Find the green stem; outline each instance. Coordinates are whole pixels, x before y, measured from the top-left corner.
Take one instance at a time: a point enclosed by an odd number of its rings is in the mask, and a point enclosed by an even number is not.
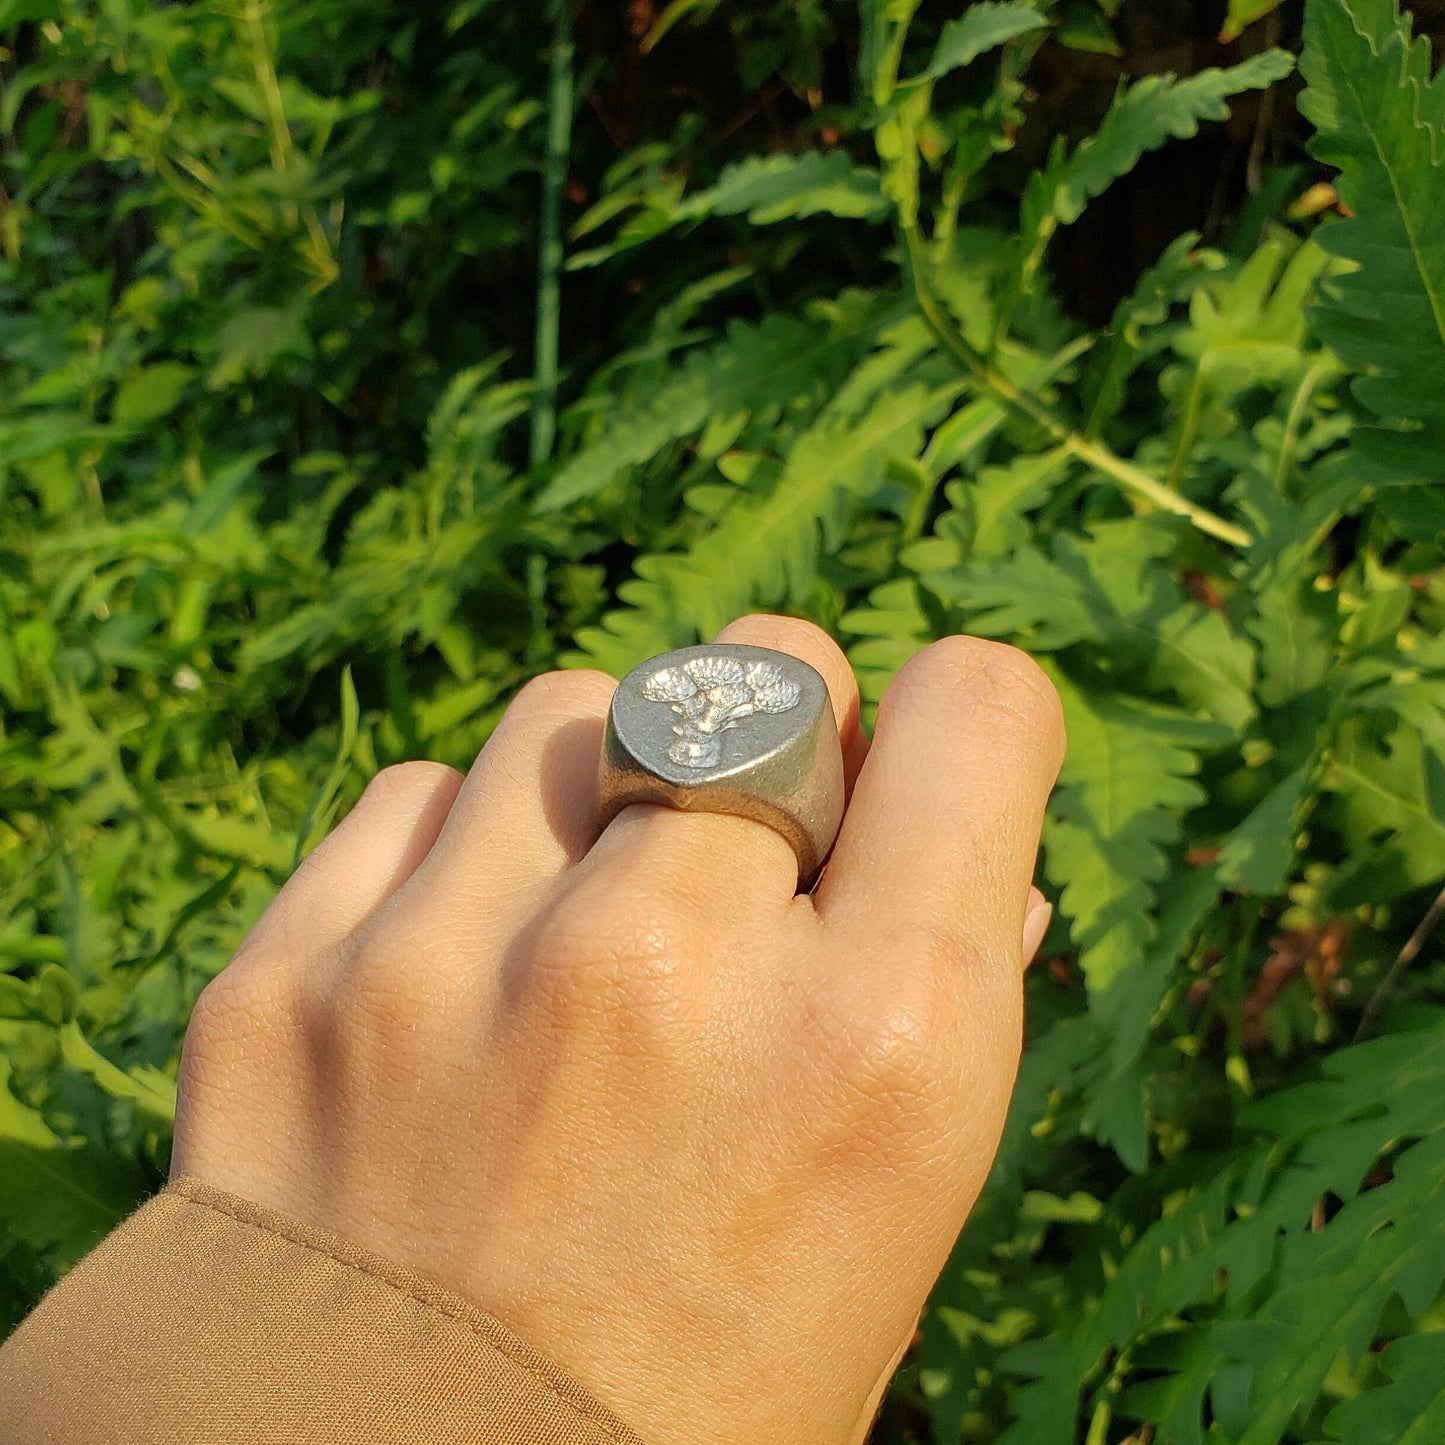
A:
[[[291,148],[291,139],[278,82],[270,52],[258,0],[248,0],[240,12],[250,45],[252,64],[258,87],[263,99],[266,115],[272,168],[279,174],[287,171]]]
[[[911,21],[917,8],[917,0],[911,0],[883,21],[885,25],[891,20],[893,28],[882,55],[878,61],[877,70],[872,79],[874,103],[881,109],[886,106],[896,88],[898,72]]]
[[[900,546],[904,546],[919,539],[922,535],[940,480],[937,474],[932,474],[926,479],[920,478],[919,486],[911,505],[900,536]]]
[[[1180,495],[1134,464],[1118,456],[1103,443],[1074,431],[1043,405],[994,368],[963,337],[947,315],[939,298],[934,294],[926,275],[922,242],[916,227],[902,228],[917,302],[927,325],[941,347],[963,365],[988,391],[1038,424],[1069,453],[1128,491],[1171,513],[1188,519],[1199,531],[1238,547],[1250,546],[1251,534]]]
[[[574,87],[570,0],[552,0],[553,37],[551,50],[548,136],[541,205],[539,261],[535,338],[534,393],[531,421],[530,460],[534,468],[550,459],[555,438],[560,319],[560,277],[562,266],[561,202],[570,145]]]
[[[1291,403],[1282,437],[1273,477],[1274,487],[1279,494],[1283,495],[1303,419],[1316,387],[1338,365],[1332,358],[1326,357],[1314,362],[1304,376]]]
[[[1194,376],[1187,400],[1179,437],[1167,478],[1167,485],[1171,488],[1177,488],[1181,480],[1196,438],[1202,410],[1208,366],[1207,360],[1201,359]]]

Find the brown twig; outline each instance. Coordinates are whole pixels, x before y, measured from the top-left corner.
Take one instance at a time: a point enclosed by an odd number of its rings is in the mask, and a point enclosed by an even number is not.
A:
[[[1445,886],[1441,891],[1401,949],[1398,956],[1370,999],[1362,1016],[1354,1037],[1356,1043],[1368,1035],[1385,1000],[1405,971],[1418,955],[1430,935],[1445,913]]]

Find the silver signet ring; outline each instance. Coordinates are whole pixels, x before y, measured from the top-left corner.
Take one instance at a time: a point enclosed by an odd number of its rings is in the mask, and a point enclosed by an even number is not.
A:
[[[608,712],[599,775],[602,826],[630,802],[655,802],[683,810],[733,814],[762,822],[784,836],[796,852],[801,887],[811,887],[837,835],[844,809],[844,775],[840,739],[826,684],[816,669],[792,655],[757,646],[720,643],[679,649],[654,657],[633,670],[618,685]]]

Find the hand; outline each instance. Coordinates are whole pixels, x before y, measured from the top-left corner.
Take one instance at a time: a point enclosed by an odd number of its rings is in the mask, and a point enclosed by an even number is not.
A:
[[[796,860],[781,836],[751,820],[634,804],[597,836],[595,771],[613,680],[598,672],[549,673],[523,687],[468,775],[425,761],[384,769],[348,816],[302,865],[198,1002],[185,1042],[172,1169],[333,1230],[432,1277],[505,1322],[658,1445],[846,1445],[860,1440],[990,1166],[1004,1119],[1020,1048],[1024,954],[1036,947],[1048,915],[1030,884],[1043,810],[1065,746],[1058,699],[1040,669],[1013,648],[956,636],[934,643],[905,664],[881,703],[871,751],[858,723],[857,687],[842,652],[819,630],[795,619],[746,617],[719,639],[770,646],[808,660],[828,680],[853,790],[842,833],[816,894],[795,896]]]

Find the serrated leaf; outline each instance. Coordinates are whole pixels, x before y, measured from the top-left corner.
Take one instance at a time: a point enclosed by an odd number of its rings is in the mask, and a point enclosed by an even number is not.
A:
[[[1217,874],[1222,884],[1232,890],[1269,896],[1279,893],[1294,862],[1293,835],[1299,810],[1304,800],[1311,775],[1309,767],[1300,767],[1275,785],[1223,842],[1217,864]]]
[[[927,68],[903,84],[914,85],[935,80],[953,70],[968,65],[985,53],[1017,37],[1043,29],[1047,24],[1046,18],[1037,11],[1025,5],[983,0],[970,6],[963,16],[945,23]]]
[[[1389,1381],[1338,1405],[1325,1420],[1327,1430],[1344,1445],[1435,1445],[1445,1437],[1445,1330],[1399,1338],[1390,1342],[1377,1359]]]
[[[1256,1153],[1235,1152],[1139,1235],[1125,1234],[1098,1292],[1076,1300],[1069,1318],[1050,1320],[1050,1335],[1016,1347],[991,1364],[1023,1380],[1009,1395],[1014,1419],[999,1445],[1029,1445],[1050,1437],[1056,1422],[1074,1419],[1087,1381],[1107,1352],[1144,1352],[1141,1365],[1162,1371],[1147,1389],[1131,1388],[1125,1396],[1143,1419],[1167,1419],[1182,1439],[1195,1438],[1206,1389],[1216,1412],[1240,1412],[1230,1437],[1274,1445],[1297,1401],[1306,1400],[1350,1334],[1357,1343],[1393,1293],[1417,1313],[1445,1270],[1445,1235],[1436,1227],[1445,1183],[1445,1132],[1438,1102],[1445,1088],[1445,1014],[1432,1008],[1410,1032],[1340,1049],[1324,1060],[1324,1081],[1295,1085],[1250,1108],[1243,1123],[1267,1137]],[[1369,1166],[1395,1141],[1424,1134],[1424,1141],[1398,1156],[1396,1182],[1361,1192]],[[1323,1229],[1312,1228],[1314,1206],[1329,1191],[1346,1205]],[[1154,1349],[1161,1332],[1170,1349]]]
[[[819,546],[841,536],[855,501],[879,485],[892,458],[917,455],[924,429],[962,388],[961,381],[904,383],[903,376],[930,347],[922,323],[911,318],[895,327],[876,353],[864,360],[841,392],[794,444],[769,495],[737,502],[687,553],[646,555],[635,563],[636,577],[618,589],[628,608],[608,615],[602,627],[578,632],[581,653],[563,660],[589,663],[620,676],[648,655],[713,634],[735,616],[757,606],[797,603],[814,575]]]
[[[1004,557],[984,557],[933,571],[927,564],[947,560],[939,548],[912,548],[904,561],[925,567],[922,576],[930,590],[959,610],[961,623],[982,635],[1010,639],[1033,650],[1053,651],[1088,641],[1111,652],[1118,667],[1138,669],[1153,687],[1167,689],[1187,703],[1239,729],[1253,716],[1253,647],[1216,612],[1188,599],[1161,559],[1172,544],[1172,524],[1153,519],[1098,523],[1087,535],[1059,532],[1052,541],[1053,558],[1026,546]]]
[[[1089,200],[1099,195],[1134,167],[1141,155],[1172,140],[1194,136],[1201,122],[1228,118],[1227,98],[1242,91],[1267,87],[1290,73],[1294,63],[1288,52],[1268,50],[1228,69],[1208,68],[1179,81],[1170,73],[1148,76],[1120,91],[1094,134],[1069,153],[1061,137],[1055,141],[1045,167],[1032,176],[1023,196],[1017,257],[1008,289],[1010,296],[1028,292],[1045,250],[1057,229],[1077,221]]]
[[[1445,877],[1445,760],[1428,747],[1417,729],[1406,722],[1384,730],[1373,719],[1356,717],[1344,720],[1334,737],[1323,787],[1338,795],[1343,805],[1348,833],[1369,850],[1366,870],[1353,886],[1377,902]]]
[[[860,332],[847,326],[835,331],[823,322],[770,316],[757,326],[735,323],[721,342],[687,356],[675,381],[647,393],[636,405],[613,417],[599,438],[563,463],[533,502],[537,513],[554,511],[601,491],[626,468],[648,460],[671,443],[701,429],[711,417],[756,407],[784,406],[801,394],[818,390],[834,366],[861,348]]]
[[[1085,1085],[1085,1101],[1080,1131],[1114,1149],[1125,1166],[1138,1174],[1148,1168],[1150,1153],[1147,1080],[1144,1058],[1156,1014],[1170,989],[1181,956],[1220,896],[1219,883],[1205,870],[1174,870],[1155,896],[1156,925],[1153,935],[1144,944],[1139,962],[1116,985],[1093,999],[1089,1019],[1100,1027],[1104,1045]]]
[[[1334,662],[1339,609],[1333,592],[1316,590],[1308,580],[1285,579],[1267,584],[1257,595],[1256,609],[1247,626],[1259,646],[1260,679],[1259,690],[1260,700],[1269,706],[1278,706],[1323,684]]]
[[[1220,1347],[1249,1368],[1249,1416],[1233,1425],[1241,1445],[1276,1445],[1295,1410],[1313,1400],[1334,1360],[1344,1350],[1353,1362],[1367,1349],[1386,1303],[1398,1295],[1417,1316],[1434,1300],[1445,1280],[1445,1231],[1438,1226],[1445,1209],[1445,1134],[1444,1130],[1404,1151],[1394,1162],[1391,1180],[1350,1200],[1323,1230],[1298,1233],[1284,1241],[1279,1264],[1281,1286],[1248,1321],[1212,1332]]]
[[[754,226],[825,213],[845,218],[879,220],[887,210],[877,171],[857,165],[846,151],[811,151],[751,157],[725,168],[715,185],[685,198],[673,210],[674,223],[712,216],[745,215]]]
[[[1438,382],[1445,369],[1445,80],[1433,75],[1429,42],[1412,38],[1409,17],[1401,17],[1392,0],[1311,0],[1306,9],[1301,71],[1307,83],[1299,109],[1317,127],[1309,149],[1319,160],[1339,170],[1337,189],[1351,216],[1320,227],[1316,234],[1321,246],[1359,268],[1331,279],[1311,319],[1321,336],[1345,361],[1361,371],[1352,391],[1381,424],[1356,429],[1351,440],[1364,476],[1385,488],[1427,486],[1434,501],[1427,505],[1405,496],[1397,507],[1386,489],[1380,501],[1412,536],[1429,537],[1432,519],[1445,517],[1440,488],[1445,472],[1445,391]]]
[[[745,216],[752,225],[765,225],[822,214],[874,222],[883,220],[889,212],[878,171],[856,164],[845,151],[810,151],[747,157],[724,168],[716,184],[673,201],[661,193],[650,194],[643,209],[632,215],[610,242],[575,253],[568,260],[568,270],[584,269],[631,250],[679,226],[715,216]]]
[[[258,307],[240,311],[225,322],[216,341],[218,354],[207,376],[207,386],[214,390],[224,389],[247,379],[264,376],[279,359],[289,355],[306,356],[312,351],[313,341],[305,326],[306,310],[304,300],[285,307]]]
[[[1180,837],[1182,816],[1205,798],[1194,778],[1199,769],[1199,749],[1223,742],[1229,729],[1127,698],[1087,693],[1056,669],[1052,671],[1063,704],[1070,745],[1045,827],[1046,871],[1060,891],[1060,906],[1079,951],[1079,963],[1092,993],[1103,994],[1140,961],[1155,928],[1150,916],[1155,888],[1168,872],[1165,848]]]

